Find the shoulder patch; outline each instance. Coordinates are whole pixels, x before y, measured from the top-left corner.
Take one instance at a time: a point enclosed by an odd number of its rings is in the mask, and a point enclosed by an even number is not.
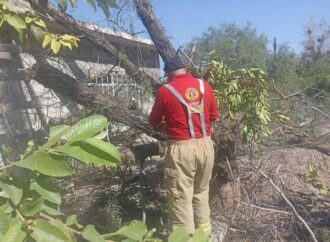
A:
[[[185,97],[190,101],[194,101],[198,100],[199,96],[199,92],[196,88],[192,87],[190,87],[186,89],[185,93]]]

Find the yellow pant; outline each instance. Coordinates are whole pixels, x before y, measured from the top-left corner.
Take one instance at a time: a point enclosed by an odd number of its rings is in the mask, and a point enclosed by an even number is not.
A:
[[[168,141],[167,146],[167,150],[165,158],[165,187],[168,192],[169,209],[171,214],[172,226],[182,228],[191,234],[195,229],[195,227],[201,227],[207,232],[211,231],[210,220],[209,195],[209,183],[211,178],[214,161],[214,150],[213,143],[210,137],[205,137],[205,138],[185,140],[186,141]]]

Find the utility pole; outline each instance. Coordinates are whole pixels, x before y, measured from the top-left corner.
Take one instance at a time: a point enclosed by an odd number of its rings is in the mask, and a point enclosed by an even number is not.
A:
[[[275,36],[274,38],[273,47],[274,55],[276,55],[277,49],[277,41]]]

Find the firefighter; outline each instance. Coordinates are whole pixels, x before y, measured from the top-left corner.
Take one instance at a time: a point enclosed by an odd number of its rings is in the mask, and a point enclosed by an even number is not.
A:
[[[168,195],[169,206],[171,217],[172,228],[183,228],[189,233],[193,233],[196,228],[202,228],[208,235],[211,231],[209,200],[209,184],[212,173],[214,161],[214,150],[213,143],[211,139],[211,122],[215,121],[218,117],[218,110],[213,90],[207,82],[193,77],[187,70],[179,55],[169,59],[165,64],[164,70],[168,78],[168,83],[160,87],[157,93],[153,107],[149,117],[150,124],[156,129],[161,129],[165,125],[168,140],[165,158],[165,174],[164,179],[165,185]]]

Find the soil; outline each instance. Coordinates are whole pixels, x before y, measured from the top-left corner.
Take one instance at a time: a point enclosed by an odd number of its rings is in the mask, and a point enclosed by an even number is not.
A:
[[[320,241],[330,241],[330,193],[323,194],[311,184],[302,181],[298,174],[307,174],[310,165],[314,165],[317,170],[317,180],[322,183],[325,187],[330,188],[330,156],[312,149],[296,148],[263,148],[263,151],[254,151],[256,155],[252,158],[246,155],[237,157],[236,163],[240,178],[227,184],[233,184],[240,192],[229,191],[227,198],[220,192],[222,184],[212,190],[211,201],[213,228],[216,233],[223,233],[226,241],[237,242],[242,241],[311,241],[308,234],[302,224],[298,221],[285,201],[269,182],[254,169],[252,163],[269,176],[291,202],[315,233]],[[146,221],[149,229],[155,227],[160,228],[160,237],[168,232],[168,224],[166,202],[166,195],[162,187],[162,169],[151,170],[143,176],[137,176],[128,183],[123,183],[114,172],[98,168],[78,167],[76,177],[62,185],[64,196],[63,211],[68,214],[77,214],[80,222],[84,224],[95,224],[99,232],[109,232],[134,219],[143,220],[145,211]],[[132,164],[132,175],[128,171],[126,178],[139,173],[139,166]],[[155,161],[151,159],[145,163],[144,168],[153,165]],[[228,198],[232,200],[231,207],[223,203]]]

